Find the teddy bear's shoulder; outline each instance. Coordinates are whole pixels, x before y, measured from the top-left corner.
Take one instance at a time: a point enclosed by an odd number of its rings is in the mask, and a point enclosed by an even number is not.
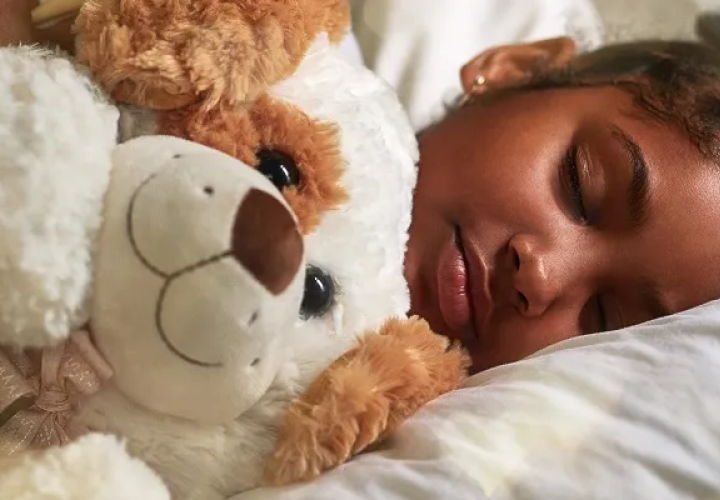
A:
[[[100,223],[102,200],[108,181],[111,153],[116,141],[118,113],[68,59],[50,51],[29,47],[0,49],[0,145],[0,232],[3,236],[0,247],[0,340],[14,344],[38,346],[62,339],[85,319],[84,303],[91,279],[90,260],[94,236]],[[45,246],[50,241],[54,251],[47,252]],[[18,273],[17,264],[23,269]]]

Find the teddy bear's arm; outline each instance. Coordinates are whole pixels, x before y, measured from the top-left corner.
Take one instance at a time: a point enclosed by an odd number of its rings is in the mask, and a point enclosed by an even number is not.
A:
[[[298,401],[291,406],[282,424],[274,452],[266,466],[264,479],[266,485],[281,485],[310,479],[340,464],[394,430],[423,405],[437,397],[456,388],[466,376],[468,358],[458,347],[449,348],[447,340],[433,333],[425,321],[413,318],[388,321],[377,335],[365,335],[355,348],[348,352],[322,373]]]
[[[160,110],[176,109],[199,103],[209,108],[221,100],[234,104],[246,101],[292,73],[317,35],[326,31],[332,40],[340,40],[349,25],[349,6],[346,0],[174,0],[88,0],[81,10],[76,23],[76,30],[79,36],[77,55],[79,61],[92,69],[96,80],[120,102]]]

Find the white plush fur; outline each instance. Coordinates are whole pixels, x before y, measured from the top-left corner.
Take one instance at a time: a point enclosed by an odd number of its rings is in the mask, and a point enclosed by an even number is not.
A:
[[[160,478],[143,462],[128,455],[122,442],[114,437],[95,434],[84,437],[68,446],[49,450],[45,453],[29,455],[13,462],[0,462],[0,498],[11,500],[170,500],[170,495]]]
[[[110,154],[116,142],[118,112],[95,93],[89,81],[79,75],[69,62],[48,52],[32,48],[0,50],[0,197],[0,342],[39,346],[59,341],[72,329],[87,320],[87,302],[92,273],[94,239],[101,222],[101,208],[110,169]]]
[[[402,271],[418,152],[412,131],[393,91],[368,71],[348,64],[321,34],[296,73],[272,89],[272,97],[295,106],[315,119],[336,124],[340,132],[340,146],[346,169],[341,182],[350,195],[347,204],[323,215],[320,225],[304,239],[304,261],[331,274],[338,289],[331,308],[320,318],[303,319],[297,315],[305,264],[289,289],[273,298],[249,281],[247,274],[219,259],[216,270],[204,264],[174,288],[179,291],[167,321],[170,339],[192,357],[219,361],[221,366],[214,371],[183,362],[158,338],[153,308],[162,288],[163,274],[170,274],[226,250],[234,211],[250,188],[271,192],[260,174],[233,174],[221,169],[251,169],[217,153],[170,138],[140,138],[123,144],[113,152],[113,175],[105,202],[106,214],[97,240],[98,254],[93,263],[97,282],[92,284],[91,323],[96,344],[116,370],[115,380],[81,406],[77,418],[96,431],[125,437],[130,453],[141,458],[163,478],[176,500],[219,500],[257,486],[264,460],[273,447],[277,425],[288,405],[315,376],[363,334],[380,326],[388,317],[405,315],[410,302]],[[147,129],[152,115],[132,112],[119,122],[123,139]],[[100,212],[88,210],[76,212],[86,236],[95,235]],[[66,238],[57,243],[90,252],[92,242]],[[199,201],[208,182],[217,188],[219,201]],[[135,243],[143,258],[139,258],[130,241],[127,221],[133,219]],[[75,116],[64,108],[46,108],[44,113]],[[53,262],[58,268],[47,271],[49,279],[64,270],[63,263]],[[159,500],[163,497],[152,490],[138,499]],[[249,310],[261,311],[257,323],[248,322]],[[251,370],[248,363],[256,354],[264,361]],[[141,481],[140,473],[128,472],[128,482]],[[33,337],[23,330],[15,340]],[[54,141],[55,134],[46,134],[45,143]],[[144,192],[131,202],[141,185]],[[104,110],[100,99],[92,105]],[[148,262],[159,271],[150,272]],[[38,168],[31,162],[23,168]],[[91,262],[91,253],[81,262]]]
[[[347,167],[340,183],[349,191],[350,198],[344,206],[325,215],[320,225],[306,240],[308,263],[330,272],[340,286],[340,292],[332,310],[323,317],[307,321],[299,325],[295,358],[309,381],[333,359],[346,350],[358,336],[375,329],[388,317],[405,315],[409,309],[409,294],[403,271],[417,161],[419,156],[414,133],[394,91],[369,70],[349,63],[329,44],[326,35],[320,34],[295,75],[275,86],[272,96],[295,106],[315,119],[337,124],[340,130],[342,155]],[[323,345],[326,350],[325,357],[318,355]]]
[[[93,399],[83,410],[81,418],[97,430],[131,436],[128,445],[131,452],[147,461],[166,481],[175,499],[192,500],[222,500],[233,494],[257,487],[263,471],[263,460],[272,450],[277,424],[299,388],[294,383],[295,378],[290,369],[287,377],[281,374],[262,400],[238,418],[221,424],[205,424],[154,413],[131,402],[113,387],[109,387]]]

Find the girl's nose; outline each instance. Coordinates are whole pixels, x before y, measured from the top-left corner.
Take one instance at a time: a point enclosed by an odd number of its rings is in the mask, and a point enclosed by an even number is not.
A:
[[[552,262],[551,253],[536,236],[521,234],[512,238],[510,242],[510,250],[513,263],[513,273],[512,282],[521,314],[531,317],[541,316],[562,294],[565,284],[563,283],[564,273],[559,269],[555,269]]]

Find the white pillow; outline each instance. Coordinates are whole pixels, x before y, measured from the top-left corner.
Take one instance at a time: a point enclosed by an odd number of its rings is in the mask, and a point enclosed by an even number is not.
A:
[[[460,92],[459,71],[462,65],[482,51],[492,46],[568,35],[574,37],[582,49],[594,48],[600,43],[602,30],[592,0],[350,0],[353,10],[353,28],[369,68],[392,85],[397,90],[414,126],[419,130],[441,117]]]
[[[720,301],[677,315],[619,331],[571,339],[520,362],[490,370],[469,379],[468,387],[437,400],[403,425],[382,450],[366,454],[311,483],[280,490],[259,490],[238,496],[233,500],[341,500],[366,499],[400,500],[471,499],[618,499],[649,500],[720,497]]]

